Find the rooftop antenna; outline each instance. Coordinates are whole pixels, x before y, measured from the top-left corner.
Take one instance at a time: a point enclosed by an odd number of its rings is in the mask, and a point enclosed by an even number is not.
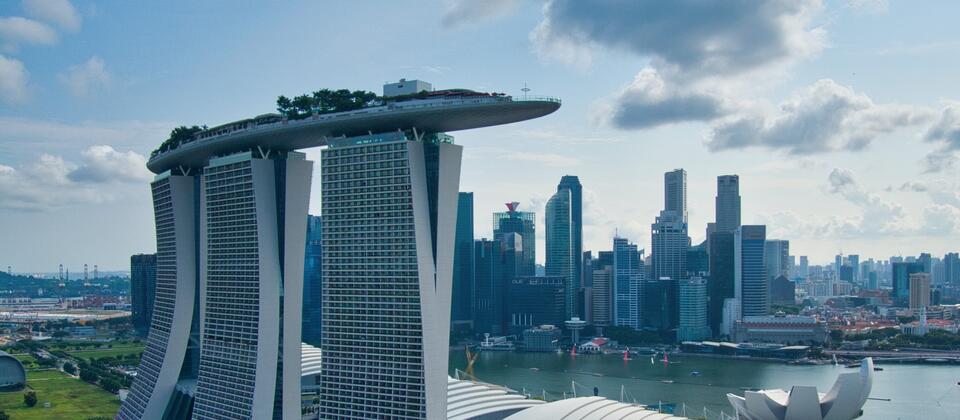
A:
[[[85,282],[89,280],[88,273],[88,265],[86,264],[84,264],[84,280]]]
[[[523,98],[526,99],[528,95],[528,93],[531,89],[527,87],[527,83],[524,83],[524,87],[520,90],[523,92]]]
[[[59,267],[59,280],[62,282],[64,279],[64,269],[63,264],[60,264]]]

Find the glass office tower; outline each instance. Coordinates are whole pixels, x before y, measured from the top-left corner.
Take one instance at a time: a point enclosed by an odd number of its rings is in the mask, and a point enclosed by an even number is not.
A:
[[[321,335],[322,307],[322,217],[310,215],[307,222],[307,234],[306,253],[304,263],[304,278],[302,318],[302,341],[313,346],[320,346]]]
[[[577,300],[580,285],[576,262],[580,255],[576,253],[576,249],[574,245],[575,238],[572,216],[572,197],[571,190],[564,188],[555,193],[548,201],[545,208],[545,248],[546,252],[545,267],[546,275],[564,278],[565,303],[564,308],[564,319],[580,316],[578,309]]]
[[[523,239],[522,249],[523,253],[522,257],[523,262],[519,268],[517,275],[524,276],[531,276],[536,275],[536,256],[535,212],[526,212],[517,210],[519,206],[518,202],[505,203],[509,211],[505,212],[497,212],[493,213],[493,228],[494,240],[503,234],[512,233],[520,234]]]
[[[461,151],[446,134],[394,133],[329,140],[329,148],[322,151],[323,277],[323,324],[322,331],[323,369],[321,374],[320,413],[323,418],[438,418],[445,416],[452,273]]]

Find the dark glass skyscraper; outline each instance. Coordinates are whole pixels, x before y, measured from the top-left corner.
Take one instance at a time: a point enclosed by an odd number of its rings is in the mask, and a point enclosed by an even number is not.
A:
[[[475,287],[474,280],[474,220],[473,192],[459,192],[458,197],[452,286],[451,329],[461,328],[472,323],[474,299],[473,295]]]
[[[321,343],[322,299],[322,220],[320,216],[308,215],[305,253],[303,295],[302,322],[301,333],[303,342],[319,347]]]
[[[573,236],[572,242],[576,259],[575,263],[576,267],[575,272],[578,277],[575,282],[582,288],[591,281],[584,276],[583,257],[583,249],[582,194],[582,186],[577,176],[573,175],[565,175],[561,179],[557,187],[558,192],[564,189],[568,189],[571,194],[571,217]],[[582,315],[582,307],[578,313]]]
[[[157,262],[156,254],[139,254],[131,256],[131,290],[132,324],[139,334],[146,336],[149,332],[153,311],[155,295]]]
[[[676,169],[664,174],[664,179],[665,211],[673,211],[680,215],[683,222],[686,223],[688,218],[687,201],[687,172],[683,169]]]
[[[910,283],[909,279],[911,274],[923,272],[923,264],[920,262],[892,262],[892,284],[893,286],[892,297],[896,305],[901,306],[906,306],[909,302]]]
[[[565,307],[564,278],[555,276],[537,277],[524,276],[514,278],[510,281],[507,300],[507,312],[509,316],[510,325],[509,332],[513,334],[520,334],[525,329],[546,324],[560,327],[565,319],[564,311]]]
[[[564,278],[564,290],[565,294],[564,317],[568,319],[580,315],[578,308],[578,297],[581,285],[579,281],[579,274],[576,270],[577,262],[582,259],[581,255],[575,254],[573,227],[571,213],[571,193],[569,189],[561,189],[548,200],[545,209],[545,224],[546,256],[545,267],[546,275]]]
[[[507,233],[502,235],[496,240],[483,239],[475,241],[475,279],[474,330],[478,333],[505,334],[508,332],[509,319],[507,303],[510,283],[517,275],[517,269],[523,263],[522,254],[522,239],[518,233]]]
[[[493,215],[493,228],[494,240],[506,233],[519,233],[523,239],[522,250],[522,263],[519,268],[517,275],[526,276],[531,276],[536,275],[536,256],[535,212],[526,212],[517,210],[519,206],[518,202],[505,203],[509,211],[505,212],[495,212]]]
[[[735,286],[735,259],[734,232],[717,232],[710,235],[710,252],[709,256],[710,268],[710,275],[707,283],[708,301],[707,312],[708,324],[714,336],[719,336],[723,317],[724,299],[732,299],[736,297]]]

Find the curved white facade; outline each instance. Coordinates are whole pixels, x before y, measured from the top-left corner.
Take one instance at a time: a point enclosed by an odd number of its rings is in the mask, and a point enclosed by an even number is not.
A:
[[[728,399],[736,410],[740,419],[749,420],[848,420],[858,417],[872,389],[873,371],[873,362],[871,358],[867,358],[862,361],[860,372],[842,373],[827,394],[819,394],[816,387],[808,386],[794,386],[789,393],[780,389],[757,391],[747,391],[743,397],[732,394],[727,394]]]
[[[684,419],[686,417],[676,417],[670,414],[649,410],[639,406],[599,397],[579,397],[556,401],[534,407],[522,411],[505,418],[509,420],[530,420],[553,419],[576,420],[649,420]]]

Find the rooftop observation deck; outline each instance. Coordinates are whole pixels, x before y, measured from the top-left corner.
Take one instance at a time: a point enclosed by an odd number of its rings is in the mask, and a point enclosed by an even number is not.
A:
[[[520,98],[502,95],[462,95],[398,101],[351,111],[314,115],[298,120],[289,120],[277,114],[269,114],[225,124],[205,130],[178,144],[166,145],[152,153],[147,164],[148,169],[157,174],[176,168],[198,168],[204,166],[210,158],[252,149],[258,147],[275,150],[294,150],[326,145],[329,138],[353,136],[415,129],[422,133],[438,133],[507,124],[545,116],[559,109],[561,102],[558,98],[527,96]]]

